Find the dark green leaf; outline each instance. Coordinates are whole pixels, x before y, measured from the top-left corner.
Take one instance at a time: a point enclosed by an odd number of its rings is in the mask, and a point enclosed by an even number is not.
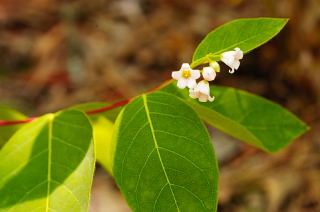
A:
[[[276,152],[282,149],[293,140],[305,132],[308,128],[305,124],[294,115],[279,105],[265,99],[241,90],[231,88],[215,86],[211,86],[211,94],[216,97],[214,102],[202,103],[192,99],[188,95],[187,90],[182,90],[177,87],[174,82],[161,89],[163,91],[174,94],[182,98],[194,108],[203,120],[222,131],[248,143],[269,152]]]
[[[115,127],[116,133],[115,139],[116,145],[113,169],[115,179],[131,208],[135,211],[195,211],[199,212],[204,211],[215,211],[217,203],[217,191],[218,171],[217,164],[212,145],[206,129],[194,111],[186,104],[175,96],[161,92],[157,92],[146,95],[142,95],[128,104],[119,116]]]

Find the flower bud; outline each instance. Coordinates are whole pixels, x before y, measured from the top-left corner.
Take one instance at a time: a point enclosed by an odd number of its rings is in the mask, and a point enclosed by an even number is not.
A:
[[[215,72],[220,72],[220,67],[219,63],[218,63],[215,61],[210,63],[210,67],[212,67],[213,68]]]
[[[204,79],[208,81],[213,81],[215,79],[216,75],[216,74],[215,70],[211,67],[204,67],[203,70],[202,74]]]

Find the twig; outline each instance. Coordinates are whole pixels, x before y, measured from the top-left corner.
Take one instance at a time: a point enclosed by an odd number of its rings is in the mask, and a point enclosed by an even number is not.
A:
[[[94,110],[86,111],[85,113],[89,115],[105,112],[127,104],[135,98],[136,97],[132,97],[132,98],[127,99],[113,104],[105,107]],[[24,120],[0,120],[0,127],[3,126],[13,125],[20,124],[29,123],[38,118],[39,117],[30,117]],[[165,86],[171,82],[173,81],[171,80],[169,80],[159,86],[156,87],[144,93],[150,93],[159,89]]]

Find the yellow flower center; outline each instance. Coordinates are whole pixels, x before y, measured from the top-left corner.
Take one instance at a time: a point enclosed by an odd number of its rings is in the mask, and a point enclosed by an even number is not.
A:
[[[183,70],[182,73],[182,77],[186,79],[189,79],[187,78],[191,77],[191,72],[188,70]]]

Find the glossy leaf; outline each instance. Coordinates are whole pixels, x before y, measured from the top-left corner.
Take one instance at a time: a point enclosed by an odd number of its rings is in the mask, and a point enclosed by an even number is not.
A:
[[[80,111],[69,110],[53,114],[48,114],[26,125],[16,132],[0,152],[0,212],[48,211],[71,212],[86,212],[89,204],[89,196],[94,168],[94,154],[92,140],[92,128],[86,116]]]
[[[275,18],[251,18],[247,19],[238,19],[227,23],[219,27],[208,34],[201,42],[196,49],[193,56],[193,62],[194,62],[210,54],[217,55],[227,51],[233,50],[237,47],[241,49],[243,52],[247,52],[261,45],[269,40],[279,33],[282,28],[284,27],[288,20],[289,19]]]
[[[126,199],[133,211],[162,211],[166,212],[171,211],[215,211],[217,203],[217,189],[218,171],[217,164],[212,145],[206,129],[195,112],[186,104],[173,95],[168,94],[161,92],[155,92],[150,94],[138,97],[127,105],[120,115],[116,122],[114,139],[116,143],[115,155],[113,169],[115,179]]]
[[[211,93],[215,98],[214,102],[202,103],[189,97],[186,89],[178,89],[174,82],[161,89],[163,91],[174,94],[182,98],[188,103],[197,111],[201,118],[211,125],[232,136],[264,150],[270,152],[277,152],[283,148],[296,138],[305,132],[308,128],[305,124],[294,115],[279,105],[265,99],[241,90],[231,88],[215,86],[211,86]]]
[[[19,112],[10,108],[0,105],[0,120],[23,120],[27,118],[26,116]],[[0,147],[6,142],[7,142],[9,138],[13,135],[15,131],[19,129],[22,125],[10,125],[6,126],[0,126]]]

